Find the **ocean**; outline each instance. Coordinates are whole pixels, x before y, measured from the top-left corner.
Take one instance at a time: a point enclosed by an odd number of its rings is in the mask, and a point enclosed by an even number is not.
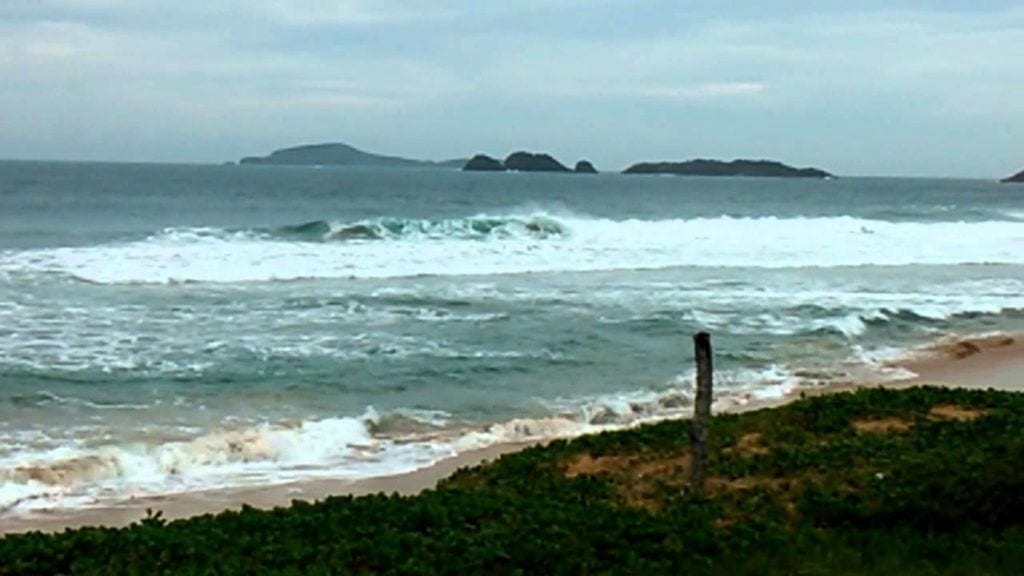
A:
[[[912,376],[890,361],[948,336],[1024,330],[1024,188],[978,180],[851,178],[820,180],[460,172],[453,170],[0,162],[0,516],[49,509],[105,505],[125,498],[319,478],[362,478],[412,470],[466,450],[503,442],[572,435],[685,414],[691,407],[693,332],[710,330],[716,350],[716,401],[722,407],[832,383],[878,382]]]

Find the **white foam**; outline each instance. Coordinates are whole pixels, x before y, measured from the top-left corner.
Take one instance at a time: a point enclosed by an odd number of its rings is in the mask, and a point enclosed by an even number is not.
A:
[[[337,287],[295,287],[302,296],[284,300],[268,289],[268,296],[248,285],[241,304],[172,306],[156,301],[148,307],[113,301],[89,307],[65,308],[65,300],[22,297],[0,307],[0,328],[10,332],[0,338],[0,364],[39,372],[100,370],[115,375],[183,374],[192,378],[236,358],[331,358],[339,361],[425,357],[452,358],[561,358],[560,352],[509,341],[508,348],[448,340],[453,331],[438,330],[418,335],[404,333],[410,322],[450,322],[449,326],[504,321],[522,304],[551,305],[559,310],[595,314],[605,323],[659,320],[686,323],[733,335],[790,335],[826,331],[840,333],[853,343],[871,337],[871,331],[889,322],[911,323],[918,334],[946,328],[944,322],[965,314],[997,314],[1024,310],[1024,278],[1013,277],[1014,270],[994,272],[1006,278],[969,277],[978,270],[915,271],[906,281],[894,274],[875,281],[857,281],[857,270],[764,272],[748,281],[694,280],[689,271],[673,271],[643,275],[611,275],[612,279],[573,278],[567,285],[539,279],[526,282],[439,282],[435,280],[406,281],[400,286],[381,288],[372,283],[356,288],[367,293],[332,299],[328,295]],[[50,400],[85,409],[131,410],[145,407],[146,402],[103,403],[69,396]],[[464,307],[407,304],[402,299],[467,303]],[[239,288],[210,285],[202,291],[235,290]],[[726,278],[745,278],[746,271],[721,274]],[[681,277],[681,281],[662,281],[663,277]]]
[[[322,477],[361,478],[399,473],[421,468],[464,451],[502,443],[516,443],[575,436],[683,416],[692,408],[693,373],[679,375],[660,390],[639,390],[609,394],[557,399],[543,403],[549,416],[515,418],[478,427],[444,429],[451,415],[440,411],[398,410],[394,417],[409,418],[431,428],[426,431],[399,429],[399,433],[374,434],[373,430],[381,428],[382,416],[369,407],[360,417],[340,417],[213,430],[186,440],[148,444],[136,443],[93,447],[74,441],[43,450],[19,449],[0,457],[0,513],[80,506],[130,497]],[[717,371],[714,410],[719,411],[757,401],[783,398],[802,384],[816,385],[831,378],[827,373],[798,376],[780,365],[765,368]],[[859,378],[896,379],[904,376],[889,365],[885,351],[861,352],[856,369],[863,371]]]
[[[279,424],[215,431],[187,440],[148,445],[138,443],[92,447],[70,444],[42,451],[21,450],[0,459],[0,510],[45,507],[45,501],[56,507],[67,497],[98,498],[104,495],[120,497],[240,484],[255,481],[276,481],[327,474],[339,476],[365,474],[365,470],[349,469],[360,455],[376,455],[378,473],[396,472],[432,462],[431,446],[425,443],[417,460],[407,461],[401,456],[407,449],[392,453],[393,443],[372,438],[367,425],[378,415],[370,409],[361,418],[331,418],[301,422],[295,425]]]
[[[240,282],[324,278],[381,278],[426,275],[480,275],[554,271],[582,271],[661,268],[691,266],[780,268],[879,265],[994,263],[1024,264],[1024,223],[1007,221],[911,223],[870,220],[843,216],[827,218],[713,218],[621,221],[567,217],[556,219],[562,233],[544,236],[528,233],[491,234],[481,238],[440,233],[401,235],[378,240],[343,242],[297,242],[255,233],[222,231],[206,228],[170,229],[141,241],[88,246],[0,252],[0,271],[58,272],[96,283]],[[546,214],[532,214],[520,217],[554,219]]]
[[[852,339],[865,334],[869,323],[894,321],[904,316],[943,322],[964,314],[1000,314],[1024,309],[1024,279],[950,279],[946,276],[931,278],[918,277],[913,285],[880,282],[869,290],[854,286],[845,278],[819,277],[809,282],[798,277],[788,276],[780,281],[772,278],[761,279],[755,284],[721,288],[715,287],[683,286],[665,288],[649,285],[622,287],[613,290],[603,287],[580,296],[605,306],[625,308],[629,313],[625,320],[648,319],[652,309],[682,309],[679,319],[713,330],[737,334],[766,334],[784,336],[811,331],[832,330]],[[616,321],[608,312],[604,312],[605,321]],[[919,321],[918,328],[927,331],[927,325]]]
[[[692,371],[677,376],[661,390],[638,390],[608,394],[562,398],[541,402],[551,411],[565,415],[576,424],[576,434],[598,430],[616,428],[687,415],[692,411],[693,400],[694,375]],[[801,380],[789,370],[779,365],[771,365],[762,369],[740,369],[716,371],[714,404],[716,410],[725,410],[731,407],[744,405],[753,400],[781,399],[801,385]]]
[[[826,320],[817,322],[818,327],[825,327],[834,329],[849,337],[860,335],[867,329],[866,325],[859,314],[849,314],[839,318]]]
[[[426,466],[463,451],[499,444],[572,437],[589,432],[617,428],[679,414],[686,402],[684,392],[673,390],[665,393],[639,392],[582,401],[570,412],[535,418],[518,418],[477,427],[442,429],[451,415],[441,411],[399,410],[394,416],[413,419],[432,428],[428,432],[374,435],[371,431],[381,423],[382,417],[371,408],[358,418],[342,417],[216,430],[185,440],[146,445],[138,443],[92,447],[75,442],[44,450],[21,449],[0,458],[0,512],[79,506],[129,497],[252,484],[264,484],[321,477],[354,478],[400,473]]]

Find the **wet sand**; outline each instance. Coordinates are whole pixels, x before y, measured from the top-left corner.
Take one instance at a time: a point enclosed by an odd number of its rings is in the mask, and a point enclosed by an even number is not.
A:
[[[148,509],[161,512],[165,519],[176,519],[240,508],[243,504],[259,508],[271,508],[288,505],[294,500],[314,501],[332,495],[362,495],[380,493],[411,495],[434,487],[441,480],[463,467],[474,466],[535,444],[535,442],[497,445],[463,453],[425,468],[404,474],[359,480],[314,480],[251,488],[216,490],[126,500],[115,505],[93,508],[48,511],[2,520],[0,534],[33,531],[54,531],[83,526],[124,526],[145,517]],[[1024,391],[1024,338],[1001,335],[980,338],[949,340],[921,350],[912,358],[894,364],[919,374],[916,378],[885,384],[886,387],[903,388],[923,384],[982,389],[991,388],[1012,391]],[[798,398],[803,394],[821,394],[853,390],[864,386],[843,385],[796,391],[784,399],[752,402],[728,408],[730,413],[780,405]]]

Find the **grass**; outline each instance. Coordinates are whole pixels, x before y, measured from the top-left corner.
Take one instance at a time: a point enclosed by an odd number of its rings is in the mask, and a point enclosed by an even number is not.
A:
[[[1005,392],[916,388],[898,391],[877,389],[805,399],[780,408],[713,418],[708,483],[705,495],[688,493],[688,422],[674,421],[558,442],[506,456],[489,465],[460,471],[433,490],[417,496],[336,497],[269,511],[249,509],[170,522],[156,516],[124,529],[85,528],[52,535],[13,535],[0,540],[0,574],[532,574],[1024,574],[1024,396]]]

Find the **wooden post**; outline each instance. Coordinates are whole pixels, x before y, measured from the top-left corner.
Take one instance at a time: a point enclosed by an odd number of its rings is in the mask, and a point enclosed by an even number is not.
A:
[[[712,362],[712,350],[709,333],[703,331],[693,335],[696,367],[696,391],[694,413],[691,430],[692,452],[692,464],[690,484],[691,491],[697,493],[703,493],[707,463],[707,446],[709,421],[711,416],[712,384],[713,367]]]

